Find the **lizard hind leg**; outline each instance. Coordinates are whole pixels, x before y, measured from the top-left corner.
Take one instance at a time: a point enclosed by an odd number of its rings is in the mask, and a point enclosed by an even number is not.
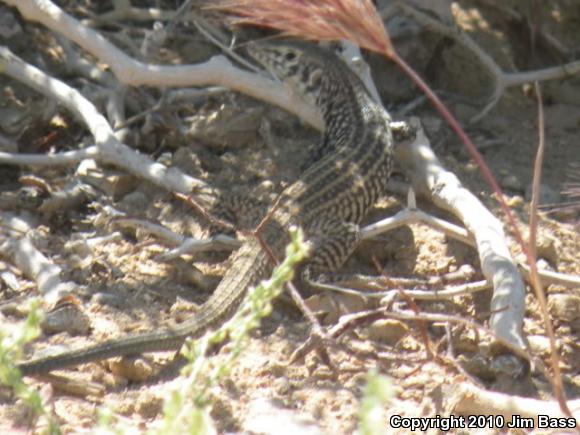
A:
[[[248,231],[254,229],[260,222],[269,206],[263,201],[250,197],[250,196],[232,192],[221,192],[214,205],[211,211],[212,216],[216,217],[218,221],[210,222],[210,235],[229,230],[243,230]]]
[[[301,284],[305,284],[310,290],[316,288],[316,279],[323,274],[337,271],[354,251],[360,241],[360,229],[358,224],[337,219],[314,221],[306,231],[307,237],[312,246],[312,253],[308,258],[306,262],[300,269],[298,274]]]

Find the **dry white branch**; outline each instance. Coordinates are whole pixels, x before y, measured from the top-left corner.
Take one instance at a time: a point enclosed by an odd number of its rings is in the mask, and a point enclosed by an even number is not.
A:
[[[186,254],[193,254],[203,252],[228,251],[238,249],[241,245],[240,241],[229,236],[220,234],[208,239],[184,238],[184,239],[181,245],[157,257],[165,261],[168,261]]]
[[[423,194],[440,207],[449,211],[459,218],[473,236],[479,254],[484,276],[494,284],[494,292],[491,304],[492,315],[490,321],[490,326],[497,335],[514,344],[523,347],[522,326],[525,307],[525,287],[517,267],[508,249],[505,235],[500,221],[492,215],[474,195],[463,187],[455,175],[445,170],[433,152],[426,136],[416,120],[411,120],[417,126],[417,136],[413,143],[399,145],[396,149],[397,159],[411,178],[415,190]]]
[[[137,228],[160,239],[165,243],[175,248],[160,255],[156,258],[166,261],[187,254],[192,254],[201,252],[225,250],[227,251],[235,250],[241,246],[241,242],[229,236],[221,234],[215,236],[207,239],[198,239],[186,237],[176,233],[161,225],[150,222],[142,219],[122,218],[114,220],[115,225],[126,227]]]
[[[102,84],[112,87],[115,83],[113,75],[81,56],[69,39],[61,35],[57,34],[57,39],[62,49],[68,71]]]
[[[0,245],[0,253],[5,257],[10,259],[22,272],[28,278],[36,283],[39,292],[47,303],[53,304],[65,294],[71,291],[75,284],[62,282],[60,276],[61,268],[52,262],[37,249],[29,235],[35,229],[35,223],[24,217],[7,213],[0,215],[0,226],[4,229],[0,235],[4,240]]]
[[[580,277],[572,275],[540,269],[538,270],[538,274],[542,280],[542,283],[547,285],[554,284],[572,288],[580,288]],[[524,261],[518,264],[521,268],[525,278],[528,280],[530,279],[530,268]]]
[[[332,284],[316,282],[308,282],[316,289],[371,298],[386,298],[382,305],[385,305],[392,300],[392,296],[403,292],[407,296],[419,300],[439,300],[450,299],[459,296],[463,296],[490,289],[492,284],[485,280],[449,286],[441,290],[435,289],[428,290],[410,289],[393,289],[373,291],[367,291],[356,288],[359,284],[368,288],[372,286],[382,289],[386,286],[381,281],[381,277],[379,277],[376,282],[368,281],[360,282],[356,282],[356,278],[346,283],[349,287],[343,286],[343,283],[337,284]]]
[[[375,237],[380,234],[394,229],[401,226],[421,222],[450,236],[469,245],[473,245],[473,240],[468,232],[464,229],[456,225],[430,215],[422,211],[410,208],[402,210],[392,217],[386,218],[365,227],[361,231],[361,238],[368,239]]]
[[[58,213],[66,213],[66,211],[76,209],[96,196],[93,188],[88,185],[75,180],[74,182],[68,183],[60,189],[55,191],[50,192],[50,196],[44,200],[37,210],[44,215],[52,215]]]
[[[131,20],[136,21],[151,21],[155,20],[164,21],[172,20],[176,16],[176,12],[155,8],[140,8],[132,6],[129,0],[115,0],[112,2],[113,6],[113,10],[102,14],[92,20],[88,20],[87,25],[92,24],[93,21],[97,23],[102,23],[114,21],[127,21]]]
[[[173,231],[166,227],[143,219],[139,219],[123,217],[116,218],[112,223],[115,227],[137,229],[149,235],[152,235],[159,239],[164,243],[170,246],[178,246],[182,244],[186,238],[186,237]]]
[[[93,249],[98,246],[107,244],[118,243],[124,240],[124,236],[119,232],[113,232],[103,236],[98,236],[84,239],[79,242],[83,244],[87,247],[87,252],[92,252]]]
[[[97,158],[99,151],[97,146],[91,146],[83,149],[53,154],[24,154],[0,152],[0,163],[4,164],[19,165],[42,166],[71,166],[85,159]],[[1,59],[3,51],[0,46],[0,67],[2,64],[2,59]]]
[[[217,33],[222,33],[217,28],[209,23],[205,20],[199,18],[193,21],[196,28],[202,35],[212,43],[221,49],[223,53],[226,53],[230,57],[240,64],[244,66],[252,72],[259,73],[259,68],[235,52],[230,45],[226,45],[221,39],[213,35]]]

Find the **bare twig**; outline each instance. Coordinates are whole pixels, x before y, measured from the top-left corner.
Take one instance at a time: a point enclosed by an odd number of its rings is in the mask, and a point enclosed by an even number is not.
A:
[[[536,254],[536,241],[539,195],[542,171],[542,167],[545,145],[545,131],[543,105],[541,91],[538,83],[535,83],[535,87],[538,104],[538,122],[539,142],[534,167],[532,198],[530,206],[529,235],[530,275],[532,286],[539,301],[545,328],[550,342],[551,356],[553,375],[550,379],[556,397],[563,412],[571,417],[571,412],[566,402],[566,397],[563,385],[559,354],[557,348],[555,336],[548,309],[547,302],[543,287],[537,271]]]
[[[493,285],[489,282],[485,280],[475,282],[455,285],[439,290],[395,289],[372,291],[367,291],[342,287],[342,282],[340,285],[323,283],[313,283],[315,287],[320,289],[370,298],[384,298],[404,291],[410,298],[421,300],[437,300],[448,299],[459,296],[470,294],[481,291],[490,289]],[[375,287],[384,288],[384,284],[377,282]],[[356,283],[353,284],[352,287],[356,287]]]
[[[85,24],[89,25],[107,23],[113,21],[126,21],[130,20],[137,21],[168,21],[174,19],[176,12],[154,8],[138,8],[131,5],[130,0],[116,0],[112,2],[113,6],[113,10],[102,14],[90,20],[87,20]]]
[[[362,239],[371,239],[376,236],[402,226],[420,222],[425,224],[469,245],[473,245],[473,239],[467,230],[456,225],[438,218],[430,215],[420,210],[409,208],[405,208],[393,216],[381,220],[362,228],[361,233]]]
[[[24,154],[0,152],[0,163],[6,164],[17,165],[44,166],[71,166],[85,159],[95,158],[99,153],[98,147],[94,146],[92,146],[78,150],[64,152],[56,154]],[[0,65],[3,62],[0,58]],[[2,56],[0,51],[0,57]]]
[[[38,250],[29,235],[34,228],[34,224],[19,216],[15,216],[11,214],[4,214],[0,216],[0,223],[4,230],[4,234],[8,237],[0,237],[3,241],[0,245],[0,251],[4,257],[10,258],[13,262],[23,273],[27,277],[36,283],[39,292],[48,303],[54,303],[64,295],[69,292],[75,287],[74,283],[64,282],[60,279],[61,268],[50,260]]]
[[[123,217],[114,219],[113,222],[116,226],[133,228],[137,228],[158,238],[164,243],[168,244],[174,248],[156,257],[165,261],[187,254],[191,254],[212,251],[231,251],[240,247],[241,242],[229,236],[221,234],[207,239],[197,239],[186,237],[180,234],[175,233],[164,226],[142,219],[128,218]]]
[[[549,285],[550,284],[554,284],[572,288],[580,288],[580,277],[572,275],[545,270],[537,270],[538,275],[541,279],[542,283]],[[523,272],[525,277],[531,282],[531,271],[528,265],[524,263],[520,263],[519,265]]]

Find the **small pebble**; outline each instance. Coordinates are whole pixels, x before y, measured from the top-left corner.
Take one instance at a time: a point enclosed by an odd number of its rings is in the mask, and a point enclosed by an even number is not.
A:
[[[382,319],[374,322],[369,328],[369,338],[373,340],[381,342],[388,345],[393,346],[409,332],[409,327],[404,323],[400,321],[392,319]]]
[[[111,293],[99,292],[94,294],[90,301],[94,303],[103,306],[108,306],[116,308],[121,308],[125,306],[125,300],[119,296]]]
[[[561,196],[560,192],[556,190],[545,184],[540,184],[539,195],[539,205],[548,205],[557,204],[561,202]],[[525,200],[530,201],[532,197],[532,185],[530,185],[526,188],[525,195]]]
[[[490,366],[491,370],[497,374],[495,376],[504,375],[511,379],[518,378],[522,376],[526,371],[526,367],[519,358],[513,355],[509,355],[500,355],[494,358],[493,359]]]
[[[148,361],[141,357],[129,358],[131,357],[125,357],[123,358],[114,359],[109,362],[109,368],[114,375],[121,376],[131,381],[142,382],[150,378],[154,373],[154,366]]]
[[[573,322],[580,319],[580,296],[572,294],[559,293],[557,294],[550,294],[548,300],[548,307],[552,315],[561,321],[568,322]]]
[[[538,335],[527,336],[528,343],[534,354],[541,356],[548,355],[550,352],[550,343],[548,338],[544,336]]]
[[[140,394],[136,406],[136,410],[139,415],[144,418],[149,419],[156,417],[161,411],[163,407],[163,402],[162,398],[156,396],[156,395],[148,393]]]
[[[55,308],[47,313],[40,325],[43,332],[47,334],[52,334],[66,331],[71,335],[87,335],[90,329],[90,321],[88,316],[83,312],[77,299],[69,295],[58,302]]]
[[[505,189],[514,191],[521,192],[524,190],[523,184],[521,182],[515,175],[511,174],[506,176],[501,180],[501,186]]]

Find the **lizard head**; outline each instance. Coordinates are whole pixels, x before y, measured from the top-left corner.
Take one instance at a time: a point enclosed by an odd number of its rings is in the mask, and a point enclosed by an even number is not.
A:
[[[330,54],[319,48],[304,42],[288,40],[265,41],[248,44],[247,50],[251,57],[263,66],[282,82],[287,89],[310,104],[320,105],[320,96],[324,88],[324,72],[327,68],[325,62]]]

